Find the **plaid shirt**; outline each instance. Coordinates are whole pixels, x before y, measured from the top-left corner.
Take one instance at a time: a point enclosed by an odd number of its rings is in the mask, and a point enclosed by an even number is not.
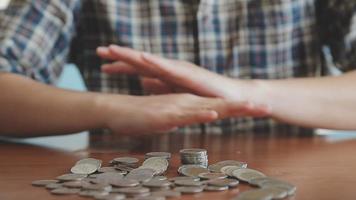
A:
[[[95,55],[95,51],[98,46],[114,43],[157,54],[165,57],[190,61],[207,69],[232,78],[241,79],[283,79],[295,77],[312,77],[319,76],[326,72],[321,49],[325,46],[330,47],[336,66],[343,70],[350,70],[353,62],[356,67],[355,45],[356,29],[351,23],[354,12],[354,0],[336,1],[332,0],[186,0],[53,0],[12,0],[8,8],[0,13],[0,70],[22,74],[45,83],[54,83],[59,75],[65,63],[72,62],[78,66],[89,90],[111,93],[143,94],[137,77],[122,75],[108,75],[100,72],[100,66],[104,61]],[[192,126],[181,130],[185,132],[213,132],[262,131],[266,132],[281,128],[298,131],[300,128],[287,125],[268,119],[234,118],[207,124]]]

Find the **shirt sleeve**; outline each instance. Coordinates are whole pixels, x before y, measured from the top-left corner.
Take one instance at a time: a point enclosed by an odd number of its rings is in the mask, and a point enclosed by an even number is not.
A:
[[[80,9],[80,0],[12,0],[7,8],[0,12],[0,71],[4,72],[8,72],[21,74],[45,83],[53,83],[59,76],[66,61],[70,46],[71,40],[75,33],[75,28],[76,18]]]
[[[319,34],[322,45],[329,47],[332,57],[334,63],[336,67],[345,72],[351,70],[356,69],[356,0],[316,0],[316,17],[319,29]]]

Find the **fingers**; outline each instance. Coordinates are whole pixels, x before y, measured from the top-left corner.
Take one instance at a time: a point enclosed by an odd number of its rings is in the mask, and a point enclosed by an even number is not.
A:
[[[157,79],[143,77],[142,79],[141,77],[141,84],[144,91],[149,94],[154,94],[158,95],[159,94],[163,94],[174,93],[174,92],[173,88],[161,81]]]
[[[120,61],[117,61],[109,64],[105,64],[101,66],[101,70],[106,73],[111,74],[118,74],[135,75],[140,74],[135,68],[128,64]]]

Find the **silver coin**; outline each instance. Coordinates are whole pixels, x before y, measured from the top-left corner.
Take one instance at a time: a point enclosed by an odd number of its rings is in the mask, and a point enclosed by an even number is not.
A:
[[[83,182],[81,181],[67,181],[69,182],[65,182],[64,181],[63,186],[73,188],[81,188],[83,184]]]
[[[227,186],[232,188],[238,186],[239,182],[238,180],[227,178],[229,179],[222,179],[212,180],[208,182],[208,185],[215,186],[220,186],[218,187]]]
[[[178,187],[174,188],[174,191],[180,192],[186,194],[190,194],[199,193],[203,191],[203,187],[186,187],[182,186],[184,187]]]
[[[88,190],[98,190],[107,191],[111,191],[112,187],[111,185],[105,184],[97,184],[87,183],[83,183],[82,186],[83,189]]]
[[[167,180],[169,179],[165,176],[155,176],[150,180]]]
[[[253,179],[261,177],[267,177],[261,172],[253,169],[249,169],[248,168],[244,169],[238,169],[233,171],[232,174],[234,177],[242,181],[248,182],[252,180]]]
[[[201,179],[197,177],[191,177],[183,176],[179,176],[177,177],[173,177],[168,179],[169,181],[174,182],[177,180],[185,180],[198,181]]]
[[[132,179],[122,178],[124,179],[119,179],[111,181],[110,182],[111,185],[118,187],[134,187],[139,185],[140,183],[139,181]]]
[[[98,169],[98,172],[103,173],[110,172],[114,172],[119,173],[121,172],[114,167],[102,167]]]
[[[180,154],[197,155],[205,155],[207,154],[207,150],[206,149],[194,148],[190,148],[188,149],[184,149],[180,150]]]
[[[148,168],[139,168],[132,170],[128,175],[127,173],[126,178],[129,179],[138,180],[136,181],[145,182],[151,180],[155,174],[156,173],[155,170]]]
[[[111,182],[115,182],[117,180],[125,178],[123,177],[125,176],[119,173],[113,172],[106,172],[104,173],[98,174],[96,177],[96,179],[92,180],[92,182],[97,183],[106,184],[110,184]]]
[[[171,185],[172,183],[166,180],[149,180],[151,181],[144,182],[143,185],[144,187],[148,187],[150,188],[155,187],[159,187],[159,188],[163,187],[167,187]]]
[[[80,192],[80,189],[74,188],[69,188],[61,187],[63,188],[59,188],[51,190],[52,195],[53,194],[60,195],[65,195],[76,194]]]
[[[38,186],[43,187],[51,183],[57,183],[60,181],[56,180],[35,180],[37,181],[33,181],[32,184],[34,186]]]
[[[204,179],[210,180],[211,179],[223,179],[227,177],[228,176],[222,173],[206,172],[203,173],[200,173],[198,176],[199,178]]]
[[[97,200],[123,200],[127,197],[125,195],[121,194],[106,194],[108,195],[96,194],[98,195],[94,195],[94,198]]]
[[[50,190],[54,189],[61,188],[64,186],[60,183],[49,183],[51,184],[47,184],[45,187],[48,189],[52,189]]]
[[[88,176],[84,174],[63,174],[65,175],[58,176],[56,179],[63,181],[74,181],[81,180],[86,177]]]
[[[209,172],[209,170],[203,167],[197,166],[188,166],[181,169],[181,174],[186,176],[193,177],[197,177],[200,175],[198,174]]]
[[[211,186],[206,186],[204,187],[204,191],[224,191],[229,189],[229,187],[227,186],[213,186],[209,185]]]
[[[295,194],[297,187],[289,183],[283,181],[277,180],[279,181],[271,180],[267,180],[269,181],[262,182],[259,186],[263,188],[268,188],[272,187],[277,188],[281,188],[288,192],[287,193],[288,195],[292,195]]]
[[[158,175],[164,173],[167,169],[169,165],[168,161],[164,158],[158,157],[152,157],[147,159],[143,162],[141,169],[142,168],[149,168],[154,170],[155,171],[155,175]]]
[[[282,199],[286,198],[288,194],[287,190],[283,188],[273,187],[264,187],[266,188],[262,188],[262,189],[267,191],[268,193],[272,194],[272,199]]]
[[[89,163],[80,163],[82,164],[77,164],[71,168],[71,172],[75,174],[87,174],[85,175],[91,174],[97,171],[100,166]]]
[[[221,161],[217,163],[213,164],[209,166],[208,167],[209,170],[213,172],[221,172],[221,168],[225,167],[226,166],[236,166],[242,168],[247,168],[247,163],[234,160],[224,160],[226,161]]]
[[[133,164],[137,164],[139,161],[139,159],[132,157],[119,157],[112,160],[117,163]]]
[[[234,166],[228,165],[226,166],[225,166],[220,169],[221,173],[222,173],[228,176],[233,177],[232,172],[237,169],[241,169],[242,168],[238,166]]]
[[[271,200],[273,196],[273,195],[265,190],[259,189],[254,189],[252,190],[248,190],[241,193],[235,198],[232,199],[234,200]]]
[[[89,190],[83,190],[78,193],[80,196],[93,197],[97,195],[109,195],[109,192],[107,191],[90,190]]]
[[[140,187],[131,187],[129,188],[115,188],[115,190],[114,191],[119,193],[128,194],[134,194],[149,193],[150,190],[148,188]]]
[[[76,162],[76,166],[78,164],[89,164],[87,163],[97,165],[101,166],[102,162],[102,161],[97,159],[91,158],[86,158],[82,159]]]
[[[182,186],[201,186],[202,184],[203,183],[199,181],[189,180],[177,180],[173,183],[175,183],[175,185]]]
[[[146,153],[145,156],[146,158],[155,157],[160,157],[168,159],[172,158],[171,157],[171,153],[167,152],[148,152],[150,153]]]
[[[126,175],[128,171],[129,172],[136,168],[136,165],[135,167],[131,166],[124,165],[118,164],[120,165],[116,165],[114,166],[116,170],[118,170],[122,172],[125,172]]]

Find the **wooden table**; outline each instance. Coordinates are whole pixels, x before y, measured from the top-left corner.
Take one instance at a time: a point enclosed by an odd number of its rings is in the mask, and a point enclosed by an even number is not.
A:
[[[31,181],[39,179],[50,179],[62,174],[67,173],[71,166],[80,158],[91,157],[102,159],[105,164],[114,157],[125,156],[134,156],[143,160],[144,152],[157,151],[168,151],[172,153],[171,165],[168,176],[176,175],[176,171],[179,164],[179,156],[178,151],[183,148],[196,147],[208,149],[209,163],[230,159],[234,159],[247,162],[250,168],[258,169],[268,175],[293,183],[298,187],[296,195],[289,199],[308,199],[317,200],[340,199],[344,200],[351,199],[356,199],[356,140],[348,140],[336,142],[328,142],[324,137],[316,136],[290,137],[286,135],[242,134],[226,135],[222,136],[216,135],[192,135],[172,134],[168,135],[140,138],[127,138],[121,137],[113,138],[109,136],[99,140],[93,140],[90,148],[74,152],[67,152],[16,143],[0,142],[0,200],[7,200],[19,199],[33,200],[56,199],[60,200],[85,199],[75,195],[71,196],[59,196],[51,195],[46,189],[31,186]],[[252,188],[242,183],[237,189],[221,192],[206,192],[195,195],[185,195],[180,199],[229,199],[235,196],[240,192]]]

